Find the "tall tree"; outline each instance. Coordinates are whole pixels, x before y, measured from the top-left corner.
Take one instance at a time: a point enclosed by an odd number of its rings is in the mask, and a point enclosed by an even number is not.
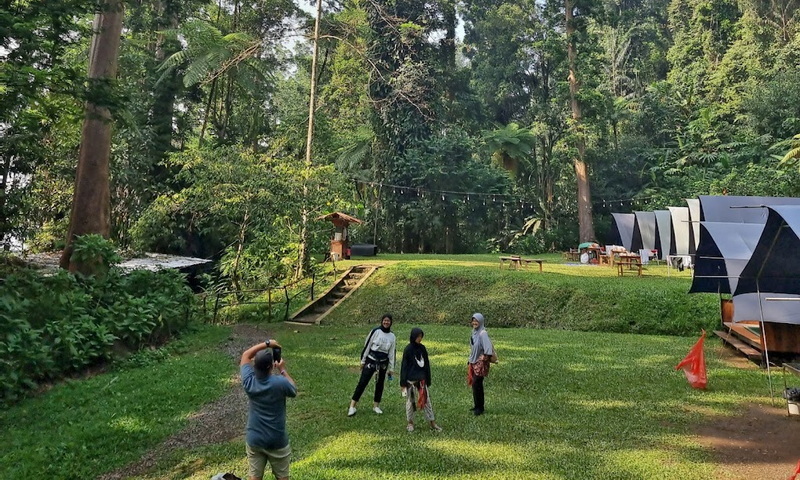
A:
[[[577,69],[576,22],[574,14],[575,5],[573,0],[565,0],[565,10],[567,53],[569,69],[569,88],[573,127],[575,142],[576,156],[574,160],[574,166],[577,183],[577,197],[579,232],[579,242],[595,241],[590,187],[588,170],[585,157],[586,145],[585,135],[582,122],[582,114],[578,96],[579,85]]]
[[[60,260],[61,268],[92,274],[91,265],[72,260],[73,245],[75,237],[87,234],[99,234],[108,238],[110,227],[109,159],[111,150],[112,116],[109,106],[112,87],[116,75],[124,8],[123,0],[104,0],[95,16],[93,26],[94,32],[90,50],[88,76],[90,91],[86,104],[75,184],[75,190],[66,244]]]

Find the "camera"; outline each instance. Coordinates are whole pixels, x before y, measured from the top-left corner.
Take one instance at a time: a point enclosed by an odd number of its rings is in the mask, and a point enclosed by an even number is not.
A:
[[[279,347],[277,347],[272,349],[273,357],[273,361],[276,362],[280,362],[281,360],[281,355],[282,349]]]

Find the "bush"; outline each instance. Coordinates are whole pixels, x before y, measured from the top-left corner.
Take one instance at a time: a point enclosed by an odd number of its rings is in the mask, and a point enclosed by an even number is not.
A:
[[[48,278],[33,271],[22,270],[7,276],[0,286],[0,404],[13,401],[42,382],[56,379],[109,359],[122,348],[134,350],[146,345],[157,345],[187,326],[196,307],[194,297],[180,273],[172,271],[153,272],[137,271],[125,275],[113,267],[104,278],[76,276],[62,270]]]

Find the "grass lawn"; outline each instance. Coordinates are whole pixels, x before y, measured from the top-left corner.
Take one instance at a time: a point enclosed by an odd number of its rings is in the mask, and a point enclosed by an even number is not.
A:
[[[294,453],[292,479],[683,479],[709,479],[713,466],[706,451],[693,441],[690,426],[716,415],[736,415],[744,402],[769,403],[766,373],[757,369],[731,368],[718,359],[718,342],[708,342],[709,390],[693,391],[675,366],[693,344],[694,338],[534,329],[489,328],[501,358],[487,380],[487,413],[479,418],[470,415],[471,395],[464,381],[469,327],[422,324],[433,367],[432,399],[443,433],[434,433],[424,428],[406,433],[403,406],[396,380],[388,384],[381,417],[370,412],[371,385],[355,418],[346,418],[347,403],[358,378],[357,359],[368,326],[328,326],[301,328],[275,324],[275,336],[281,340],[290,369],[299,386],[299,397],[289,401],[289,427]],[[225,355],[218,346],[229,335],[225,327],[207,327],[185,339],[166,361],[59,385],[44,394],[1,413],[0,477],[9,478],[92,478],[133,461],[177,429],[205,403],[221,397],[234,381],[237,361]],[[174,452],[145,479],[207,479],[217,472],[230,471],[244,477],[247,469],[242,438],[232,442]],[[400,321],[394,327],[402,350],[412,325]]]

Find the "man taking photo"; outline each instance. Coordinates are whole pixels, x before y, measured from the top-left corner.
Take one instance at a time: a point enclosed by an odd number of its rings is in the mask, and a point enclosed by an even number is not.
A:
[[[291,450],[286,429],[286,397],[296,397],[297,391],[295,383],[287,371],[284,358],[274,358],[274,349],[281,349],[280,344],[274,339],[252,346],[241,355],[240,372],[244,389],[249,398],[249,412],[246,433],[246,449],[249,466],[249,480],[262,480],[267,462],[269,462],[274,476],[279,480],[288,480]]]

